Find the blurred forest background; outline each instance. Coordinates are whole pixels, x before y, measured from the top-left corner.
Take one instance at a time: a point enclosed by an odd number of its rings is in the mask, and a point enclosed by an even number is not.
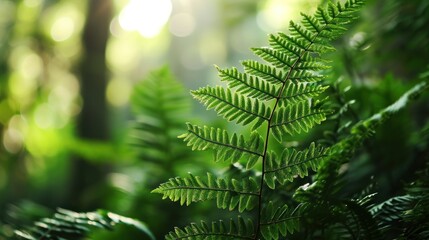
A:
[[[180,149],[151,152],[151,144],[139,144],[138,137],[134,136],[136,120],[142,115],[161,114],[156,90],[177,92],[183,105],[166,108],[174,119],[175,130],[167,134],[176,136],[185,130],[185,121],[220,124],[213,112],[207,112],[192,101],[188,91],[218,81],[214,64],[225,67],[238,65],[239,60],[255,59],[248,48],[267,45],[267,34],[286,30],[290,20],[299,20],[300,12],[312,13],[323,0],[90,0],[0,0],[0,239],[5,239],[12,234],[13,225],[50,214],[57,206],[81,212],[101,208],[144,221],[159,238],[175,226],[200,219],[200,215],[215,214],[204,204],[179,209],[178,204],[160,200],[160,196],[149,193],[160,183],[187,172],[223,171],[206,159],[204,153],[191,153],[175,136],[168,144],[183,145]],[[362,13],[362,17],[336,45],[338,51],[330,55],[334,67],[331,76],[351,86],[350,99],[356,99],[356,104],[352,106],[362,119],[391,103],[418,80],[419,75],[427,71],[429,55],[429,0],[369,0]],[[396,117],[380,130],[376,138],[370,144],[371,156],[363,154],[358,157],[366,160],[353,177],[355,184],[363,184],[375,175],[382,184],[383,195],[394,194],[411,175],[425,165],[424,159],[429,155],[427,146],[420,146],[414,130],[428,125],[429,105],[425,102]],[[121,234],[121,239],[136,239],[139,235],[130,231],[124,232],[120,229],[113,234],[98,233],[94,238],[113,239]],[[167,89],[156,83],[161,78],[170,79],[164,83]],[[165,67],[155,74],[149,75],[151,71]]]

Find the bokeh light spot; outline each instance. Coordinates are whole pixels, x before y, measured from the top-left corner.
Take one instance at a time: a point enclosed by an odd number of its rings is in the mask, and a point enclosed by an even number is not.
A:
[[[24,141],[24,132],[26,127],[26,123],[24,119],[21,115],[14,115],[9,121],[6,131],[4,131],[3,140],[3,144],[5,148],[8,152],[15,153],[19,152],[22,148]]]
[[[131,86],[129,82],[125,80],[114,79],[109,82],[107,89],[107,94],[106,92],[108,102],[113,105],[119,107],[124,105],[127,104],[131,93]]]
[[[54,41],[61,42],[66,40],[70,38],[74,32],[75,30],[75,25],[72,19],[69,17],[63,16],[65,17],[62,17],[58,18],[52,26],[51,31],[51,36]]]
[[[54,121],[53,110],[51,106],[50,105],[45,103],[38,106],[37,107],[34,114],[34,119],[37,126],[43,129],[45,129],[52,128],[54,125]]]
[[[188,36],[194,31],[195,27],[195,20],[193,16],[189,14],[185,13],[179,13],[172,16],[170,22],[170,32],[174,35],[178,37],[184,37]]]
[[[258,13],[257,18],[257,22],[261,29],[268,32],[278,31],[286,28],[290,20],[294,20],[300,19],[300,13],[304,8],[307,13],[314,11],[318,5],[319,0],[290,0],[286,2],[282,0],[268,0],[264,5],[263,9]]]
[[[226,46],[223,41],[219,41],[219,37],[221,34],[220,32],[212,31],[202,36],[204,37],[200,38],[199,46],[199,50],[200,56],[204,64],[212,65],[212,64],[226,61],[226,57],[227,55],[226,51]],[[206,47],[209,46],[211,47]]]
[[[121,27],[125,30],[130,31],[137,31],[144,37],[150,38],[154,37],[159,34],[161,30],[168,20],[170,16],[172,9],[172,4],[170,0],[131,0],[122,10],[119,16],[119,23]]]

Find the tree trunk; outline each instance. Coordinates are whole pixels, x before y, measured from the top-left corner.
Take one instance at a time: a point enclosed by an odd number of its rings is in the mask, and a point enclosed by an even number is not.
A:
[[[109,134],[108,107],[106,102],[107,72],[107,68],[105,58],[106,46],[109,35],[109,28],[112,12],[112,4],[111,0],[90,0],[88,8],[87,19],[84,29],[82,42],[83,46],[83,55],[80,67],[81,75],[81,94],[83,101],[83,106],[78,121],[77,130],[78,136],[82,139],[100,141],[105,141],[109,140]],[[72,207],[89,209],[95,206],[96,202],[99,197],[95,191],[98,184],[102,183],[105,177],[105,173],[102,166],[96,166],[78,156],[72,164],[71,203]]]

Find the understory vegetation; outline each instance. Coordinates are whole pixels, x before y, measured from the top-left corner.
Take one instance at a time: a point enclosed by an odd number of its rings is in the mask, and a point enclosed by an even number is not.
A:
[[[291,21],[287,31],[268,35],[268,46],[250,49],[257,58],[240,62],[240,67],[216,67],[220,82],[188,92],[167,66],[156,70],[134,86],[131,102],[134,119],[127,135],[126,153],[140,160],[130,167],[128,173],[140,172],[143,180],[125,196],[117,193],[114,203],[99,206],[110,210],[80,211],[61,209],[53,210],[27,202],[8,207],[10,227],[15,239],[159,239],[269,239],[429,239],[429,222],[426,216],[429,210],[429,61],[411,74],[405,71],[384,73],[380,79],[370,76],[371,68],[378,68],[381,63],[361,61],[365,55],[374,57],[387,48],[377,36],[378,32],[363,34],[366,26],[358,24],[367,5],[365,0],[349,0],[322,3],[314,13],[301,13],[301,21]],[[193,110],[191,96],[198,102],[205,106],[206,110]],[[395,64],[387,53],[379,59]],[[115,213],[115,204],[123,204],[119,215]],[[422,7],[422,21],[424,13],[429,11],[429,3]],[[214,112],[218,115],[214,118],[207,117]],[[0,233],[6,236],[4,226]]]

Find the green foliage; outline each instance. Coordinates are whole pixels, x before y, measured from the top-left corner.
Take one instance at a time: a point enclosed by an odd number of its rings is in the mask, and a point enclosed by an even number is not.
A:
[[[183,138],[187,143],[187,145],[192,147],[192,150],[203,150],[210,148],[215,150],[215,161],[224,160],[222,161],[230,160],[232,164],[236,162],[241,158],[247,158],[247,169],[251,168],[262,155],[263,149],[263,141],[261,136],[255,132],[251,134],[250,138],[247,142],[243,135],[232,134],[231,138],[226,130],[211,128],[205,126],[202,128],[188,123],[188,133],[179,136],[179,138]]]
[[[192,202],[204,201],[214,199],[216,199],[218,208],[233,210],[238,206],[239,211],[250,210],[254,208],[256,204],[259,190],[258,184],[254,178],[243,179],[239,181],[235,179],[227,179],[217,178],[208,173],[206,182],[199,177],[196,177],[191,174],[188,178],[181,178],[177,177],[169,180],[169,182],[161,184],[161,186],[152,192],[164,194],[164,198],[169,198],[173,201],[180,201],[181,205],[185,204],[188,205]]]
[[[427,82],[421,83],[403,95],[398,101],[364,121],[360,121],[350,128],[350,123],[340,126],[341,119],[348,110],[352,102],[344,102],[340,96],[337,104],[320,98],[328,88],[322,73],[329,68],[322,55],[335,49],[328,43],[342,35],[364,2],[350,0],[343,4],[328,3],[325,8],[319,7],[314,16],[304,15],[301,24],[290,22],[289,34],[279,33],[269,37],[269,47],[254,48],[253,52],[268,63],[268,65],[255,61],[243,61],[244,72],[239,72],[236,68],[224,69],[218,68],[220,78],[227,83],[227,87],[206,87],[191,93],[209,109],[213,109],[223,118],[245,126],[253,122],[248,141],[246,135],[232,134],[225,130],[188,124],[188,132],[181,136],[193,150],[215,149],[216,160],[227,160],[234,164],[241,159],[247,166],[247,171],[257,165],[256,175],[249,178],[252,183],[258,183],[251,188],[243,186],[249,180],[225,180],[209,175],[207,182],[198,177],[191,175],[187,178],[174,178],[153,191],[162,194],[166,198],[188,204],[192,202],[216,199],[218,208],[234,210],[238,204],[240,213],[247,209],[254,217],[254,232],[240,236],[245,239],[276,239],[290,235],[301,234],[298,230],[308,227],[305,231],[312,236],[339,236],[351,238],[359,238],[363,236],[368,239],[378,238],[382,232],[376,226],[377,219],[369,209],[367,197],[359,197],[351,199],[344,199],[338,194],[344,181],[339,168],[350,161],[366,140],[373,136],[377,127],[385,123],[391,116],[404,107],[427,88]],[[297,148],[282,147],[302,133],[308,132],[328,118],[337,122],[332,146],[319,145],[313,142],[307,147],[301,145]],[[171,233],[166,238],[207,239],[228,239],[231,235],[221,235],[227,230],[215,228],[210,229],[203,224],[189,226]],[[304,178],[310,174],[314,176],[314,182],[300,186],[296,185],[297,177]],[[294,194],[287,197],[282,196],[285,187]],[[346,129],[350,129],[349,133],[342,134]],[[236,173],[233,178],[237,179],[240,175]],[[255,164],[261,160],[260,166]]]
[[[118,224],[123,224],[137,229],[146,235],[151,239],[156,239],[145,224],[137,220],[118,215],[114,213],[102,210],[94,212],[79,213],[63,209],[58,209],[56,213],[50,218],[44,218],[34,223],[34,226],[29,227],[24,230],[16,230],[15,233],[18,239],[38,240],[45,239],[59,240],[76,239],[80,239],[86,236],[96,229],[112,230]]]
[[[275,112],[271,119],[270,123],[270,127],[273,132],[273,136],[281,143],[287,135],[293,136],[296,133],[307,132],[316,125],[321,123],[322,121],[326,120],[326,116],[329,112],[329,111],[318,109],[320,108],[313,106],[312,102],[305,101],[301,101],[294,104],[289,105],[285,107],[281,107]]]
[[[253,99],[237,93],[232,92],[230,89],[226,89],[222,87],[219,86],[215,87],[208,87],[202,88],[196,91],[192,91],[193,96],[207,106],[207,109],[215,109],[219,115],[225,118],[226,120],[231,121],[235,120],[237,123],[241,123],[242,125],[246,125],[257,119],[257,121],[253,126],[258,126],[268,119],[271,111],[265,104],[257,99]]]
[[[170,232],[165,238],[169,240],[178,239],[240,239],[254,239],[254,234],[253,223],[250,219],[246,221],[239,216],[237,222],[231,219],[228,227],[224,221],[220,220],[217,222],[212,222],[211,227],[206,223],[203,220],[200,225],[194,223],[186,227],[182,230],[177,227],[174,232]]]
[[[371,207],[369,210],[370,212],[378,222],[378,228],[388,236],[399,237],[405,239],[427,239],[429,236],[429,222],[426,218],[427,212],[429,209],[429,165],[427,165],[425,169],[418,173],[418,178],[406,187],[406,195],[395,196]]]
[[[312,142],[307,149],[300,151],[293,149],[285,148],[282,153],[280,157],[273,151],[267,154],[266,163],[266,174],[264,179],[267,184],[271,189],[275,189],[275,183],[277,180],[280,184],[284,184],[288,181],[292,181],[297,176],[303,177],[308,175],[308,169],[315,171],[318,166],[320,161],[324,158],[327,158],[329,155],[329,148],[317,147]]]
[[[32,206],[22,212],[4,211],[0,220],[0,239],[18,238],[23,239],[132,239],[160,237],[177,225],[165,238],[174,239],[429,239],[429,173],[429,129],[427,97],[414,105],[409,105],[429,88],[428,72],[422,74],[423,82],[416,84],[416,77],[427,62],[427,24],[429,4],[423,0],[409,2],[394,0],[372,1],[374,11],[362,14],[373,19],[356,28],[358,32],[348,35],[345,29],[355,26],[353,22],[365,0],[343,0],[336,3],[325,0],[313,15],[303,14],[301,23],[291,22],[287,33],[269,34],[267,47],[252,48],[253,53],[260,59],[242,61],[242,67],[216,68],[223,86],[208,86],[192,92],[193,97],[226,120],[242,126],[226,127],[222,123],[199,125],[190,120],[188,97],[183,88],[166,68],[156,71],[135,86],[132,97],[133,111],[137,118],[131,131],[131,141],[138,155],[134,162],[111,162],[104,159],[129,157],[124,150],[106,144],[62,138],[48,142],[59,144],[66,150],[59,159],[54,147],[36,155],[38,151],[27,132],[38,137],[38,144],[49,135],[32,133],[32,129],[60,120],[66,124],[67,134],[71,133],[73,116],[79,104],[53,104],[63,86],[53,85],[44,76],[54,68],[64,73],[74,64],[58,64],[57,59],[67,60],[52,51],[47,43],[55,34],[35,28],[22,29],[22,23],[36,22],[39,15],[51,16],[51,8],[62,5],[50,4],[40,8],[33,4],[6,2],[4,9],[19,18],[32,15],[16,22],[14,38],[6,36],[3,47],[8,58],[0,59],[1,74],[0,107],[1,116],[0,131],[4,139],[0,153],[0,208],[24,196],[40,200],[52,196],[33,190],[31,185],[42,186],[55,194],[48,204],[52,206],[74,203],[77,197],[89,202],[95,196],[115,211],[133,217],[127,218],[105,211],[78,213],[60,209],[52,217],[34,221],[42,216],[50,216],[49,210]],[[63,182],[76,171],[68,171],[69,150],[103,165],[100,172],[77,167],[96,179],[112,184],[113,189],[91,188],[82,199],[78,193],[67,196],[68,188],[57,191]],[[224,15],[235,15],[248,9],[257,10],[260,3],[245,1],[225,4]],[[40,116],[58,106],[71,106],[59,119]],[[231,28],[232,43],[216,46],[219,50],[225,46],[235,48],[243,36]],[[36,62],[36,74],[25,74],[29,55]],[[49,84],[22,85],[22,79],[38,83],[42,79]],[[156,186],[155,192],[172,201],[160,201],[158,195],[147,195]],[[145,219],[153,234],[140,222],[133,219]],[[51,172],[53,165],[63,166],[61,171]],[[221,211],[212,211],[209,207],[215,203]],[[226,5],[243,6],[238,12]],[[207,152],[214,153],[214,163],[210,161]],[[217,170],[230,164],[225,173]],[[128,231],[123,225],[130,226],[136,231]],[[205,44],[198,49],[204,55]],[[185,224],[204,218],[200,223]],[[7,218],[20,219],[15,224]],[[193,44],[189,37],[184,43]],[[78,12],[69,6],[67,11]],[[91,93],[82,88],[82,94]],[[22,44],[22,38],[30,39]]]
[[[271,200],[263,210],[263,218],[261,221],[261,232],[262,236],[266,239],[279,239],[279,235],[285,236],[289,233],[293,233],[298,230],[299,226],[299,219],[300,217],[296,211],[291,211],[287,205],[284,205],[280,207],[275,208],[273,203]]]
[[[190,103],[191,99],[180,82],[172,74],[167,66],[152,72],[146,77],[136,84],[131,98],[132,108],[136,118],[133,122],[129,137],[133,151],[138,154],[133,169],[138,169],[137,173],[131,169],[130,178],[143,179],[137,182],[131,198],[129,194],[124,194],[120,202],[125,202],[118,211],[136,218],[144,218],[158,239],[163,236],[166,232],[184,219],[197,213],[191,209],[185,211],[169,202],[160,202],[156,196],[150,195],[150,191],[161,183],[164,179],[189,171],[188,169],[184,170],[187,163],[196,160],[199,156],[190,155],[190,150],[176,136],[186,130],[186,126],[182,123],[190,117]],[[143,212],[142,206],[151,206]],[[201,168],[206,168],[204,163]],[[111,207],[117,207],[116,203]]]
[[[167,67],[165,67],[153,72],[147,78],[137,84],[132,95],[132,107],[137,118],[134,124],[132,132],[130,133],[132,145],[136,146],[135,150],[139,152],[139,157],[145,161],[166,166],[171,164],[174,161],[179,161],[187,158],[187,151],[176,137],[178,133],[184,130],[183,123],[190,110],[190,104],[183,87],[178,81],[174,79]]]

